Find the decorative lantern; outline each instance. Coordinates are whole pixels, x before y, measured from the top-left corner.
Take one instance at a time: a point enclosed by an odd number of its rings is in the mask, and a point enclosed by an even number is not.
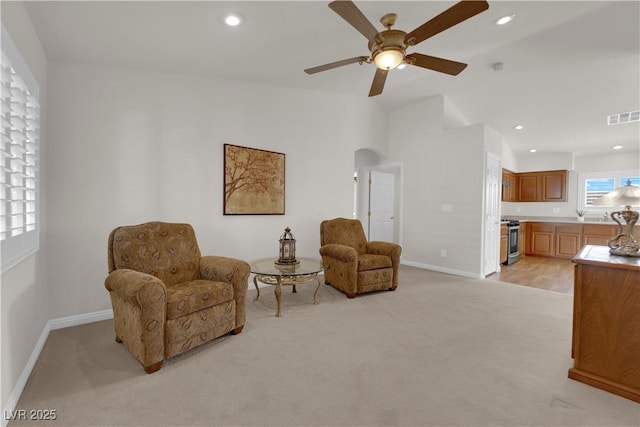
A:
[[[276,264],[285,265],[297,264],[298,262],[295,258],[295,252],[296,240],[289,227],[286,227],[284,231],[280,238],[279,243],[279,258],[276,262]]]

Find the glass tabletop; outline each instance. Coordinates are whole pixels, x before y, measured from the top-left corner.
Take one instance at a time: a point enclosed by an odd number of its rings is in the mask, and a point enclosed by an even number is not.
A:
[[[316,274],[324,270],[321,260],[306,258],[298,258],[299,263],[290,265],[279,265],[275,263],[278,259],[274,258],[268,258],[252,261],[250,263],[251,273],[259,275],[270,276],[298,276],[310,274]]]

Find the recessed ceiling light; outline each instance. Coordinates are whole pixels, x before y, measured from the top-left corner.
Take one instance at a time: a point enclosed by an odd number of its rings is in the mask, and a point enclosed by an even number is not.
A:
[[[530,154],[531,153],[534,153],[538,150],[534,148],[530,148],[532,149],[529,149]]]
[[[617,146],[613,146],[612,149],[617,150],[621,149],[624,147],[621,145],[615,145]]]
[[[511,14],[512,15],[507,15],[500,18],[496,21],[495,22],[496,25],[504,25],[512,21],[515,15]]]
[[[516,125],[515,124],[514,129],[518,130],[522,130],[524,129],[524,125]]]
[[[231,14],[227,16],[226,16],[224,21],[227,25],[232,26],[238,26],[242,21],[242,19],[240,15],[236,14]]]

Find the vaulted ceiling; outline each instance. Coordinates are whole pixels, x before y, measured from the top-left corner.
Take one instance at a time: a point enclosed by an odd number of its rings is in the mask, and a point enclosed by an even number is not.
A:
[[[607,126],[607,114],[640,110],[640,1],[489,1],[490,9],[407,50],[470,64],[461,74],[455,77],[416,67],[390,71],[382,95],[368,99],[391,110],[435,94],[444,94],[471,123],[485,123],[500,132],[515,153],[524,155],[532,147],[540,152],[572,152],[578,155],[609,154],[613,145],[624,145],[622,151],[637,156],[640,148],[640,123]],[[369,53],[366,39],[331,9],[326,1],[27,1],[26,6],[49,59],[127,67],[256,82],[315,90],[367,96],[376,67],[372,64],[354,64],[312,75],[304,74],[303,69]],[[379,30],[384,30],[378,19],[390,12],[398,14],[395,28],[409,32],[456,3],[448,1],[356,1],[357,6]],[[227,27],[222,21],[228,12],[240,13],[244,21],[237,27]],[[494,24],[503,15],[514,15],[513,21],[503,27]],[[525,129],[518,131],[513,128],[520,123]]]

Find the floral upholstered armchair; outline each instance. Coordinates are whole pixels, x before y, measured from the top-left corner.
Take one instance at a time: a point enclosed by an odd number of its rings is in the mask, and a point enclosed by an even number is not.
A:
[[[398,271],[402,249],[400,245],[388,242],[373,241],[367,242],[363,227],[359,220],[342,218],[322,221],[320,225],[320,237],[321,247],[319,251],[325,267],[325,282],[343,291],[348,298],[354,298],[357,294],[372,291],[389,289],[396,290],[398,283]]]
[[[241,332],[245,323],[245,302],[250,270],[246,262],[230,258],[215,256],[201,256],[193,228],[187,224],[151,222],[143,224],[116,228],[110,234],[108,242],[108,263],[109,273],[105,281],[105,287],[109,291],[113,309],[116,341],[123,343],[142,365],[148,374],[161,369],[164,359],[181,353],[228,333],[237,334]]]

